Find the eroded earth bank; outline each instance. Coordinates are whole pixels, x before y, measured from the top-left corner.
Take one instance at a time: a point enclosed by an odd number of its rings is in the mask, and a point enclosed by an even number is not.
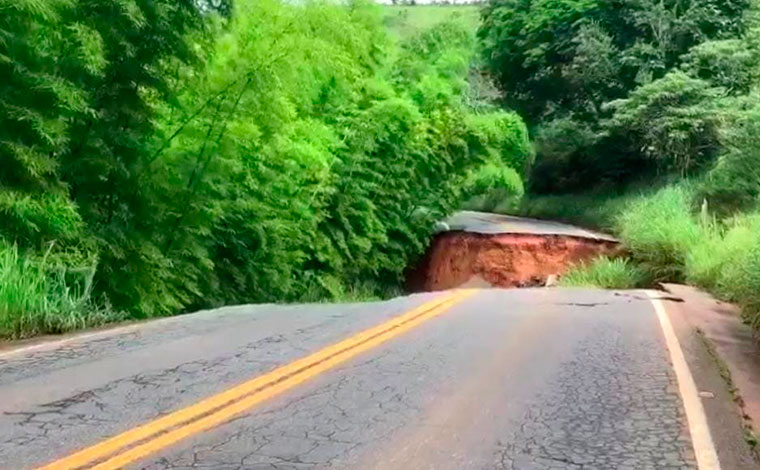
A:
[[[571,266],[603,255],[613,256],[620,251],[618,242],[611,238],[575,227],[552,222],[473,212],[457,213],[450,221],[450,229],[437,234],[421,262],[411,270],[408,279],[408,288],[414,292],[442,290],[460,286],[475,287],[519,287],[538,286],[550,284]]]

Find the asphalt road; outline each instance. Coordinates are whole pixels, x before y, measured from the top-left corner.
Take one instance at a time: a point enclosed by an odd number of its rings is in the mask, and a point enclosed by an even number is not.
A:
[[[485,234],[520,234],[543,235],[562,235],[614,242],[618,240],[609,235],[575,226],[553,221],[474,211],[460,211],[455,213],[444,222],[439,228],[445,231],[462,231]]]
[[[696,469],[707,438],[725,470],[755,469],[729,395],[711,360],[694,335],[673,325],[700,396],[696,402],[709,426],[695,431],[694,396],[684,397],[684,385],[654,306],[645,293],[552,289],[493,290],[424,294],[367,304],[235,307],[172,318],[0,354],[0,470],[92,468],[170,470],[349,469],[372,470]],[[708,462],[701,470],[719,468]]]

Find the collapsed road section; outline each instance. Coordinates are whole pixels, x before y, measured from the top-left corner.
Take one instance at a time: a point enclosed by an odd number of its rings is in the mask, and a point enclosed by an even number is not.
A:
[[[436,235],[421,263],[410,272],[407,285],[411,291],[433,291],[463,286],[472,287],[521,287],[547,285],[560,276],[572,265],[604,255],[611,256],[619,252],[619,241],[608,235],[557,222],[470,211],[463,211],[455,214],[440,226],[441,231]]]

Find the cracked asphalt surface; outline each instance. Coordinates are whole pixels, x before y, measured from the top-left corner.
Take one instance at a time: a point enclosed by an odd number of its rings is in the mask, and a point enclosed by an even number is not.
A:
[[[346,469],[383,470],[686,469],[697,469],[682,403],[658,320],[647,297],[636,293],[565,289],[492,290],[484,290],[455,305],[447,312],[284,393],[215,428],[130,465],[125,469],[174,470]],[[271,370],[394,317],[441,294],[423,294],[367,304],[232,307],[147,323],[129,331],[69,342],[56,347],[0,357],[0,470],[32,469]],[[750,468],[737,464],[726,469]]]

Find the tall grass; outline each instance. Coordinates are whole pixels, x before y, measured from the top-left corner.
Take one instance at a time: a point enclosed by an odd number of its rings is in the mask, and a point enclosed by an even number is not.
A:
[[[618,218],[618,231],[625,245],[631,252],[633,257],[655,280],[686,282],[702,287],[723,299],[737,303],[742,307],[746,320],[756,328],[760,328],[760,212],[742,214],[721,221],[712,218],[706,201],[699,202],[687,184],[667,187],[648,197],[640,199],[627,207]]]
[[[634,193],[606,198],[599,195],[572,195],[563,200],[558,196],[534,198],[528,207],[539,208],[543,215],[553,212],[566,220],[577,221],[599,221],[620,238],[631,260],[598,260],[589,265],[582,265],[567,273],[561,281],[562,285],[614,288],[630,287],[659,282],[686,282],[700,287],[725,300],[737,303],[742,309],[747,322],[760,330],[760,212],[750,212],[723,219],[716,219],[709,205],[688,181],[643,193]]]
[[[626,258],[611,258],[600,257],[589,263],[583,263],[576,266],[561,277],[559,285],[569,287],[597,287],[611,289],[627,289],[641,287],[648,283],[648,275],[644,270]]]
[[[757,235],[760,228],[760,217],[750,214],[736,217],[722,223],[708,223],[706,236],[690,250],[687,256],[685,268],[687,276],[687,282],[714,290],[718,289],[727,269],[731,266],[741,262],[748,248],[756,243]]]
[[[716,292],[723,298],[736,303],[741,306],[746,320],[756,329],[760,328],[760,236],[755,236],[751,245],[747,246],[741,258],[736,263],[727,263],[721,272],[717,284]]]
[[[669,186],[648,197],[642,197],[630,203],[617,218],[618,233],[631,253],[635,261],[639,262],[652,276],[655,281],[682,281],[686,279],[685,265],[689,254],[695,247],[709,238],[709,232],[691,215],[691,191],[686,186]]]
[[[61,264],[50,262],[48,254],[40,259],[33,259],[19,252],[18,247],[0,243],[0,338],[16,339],[46,333],[58,333],[118,320],[124,317],[109,308],[96,306],[91,297],[94,267],[72,269]]]
[[[693,255],[689,271],[694,282],[712,291],[722,298],[740,305],[747,321],[756,328],[760,328],[760,213],[750,213],[732,218],[725,231]]]

